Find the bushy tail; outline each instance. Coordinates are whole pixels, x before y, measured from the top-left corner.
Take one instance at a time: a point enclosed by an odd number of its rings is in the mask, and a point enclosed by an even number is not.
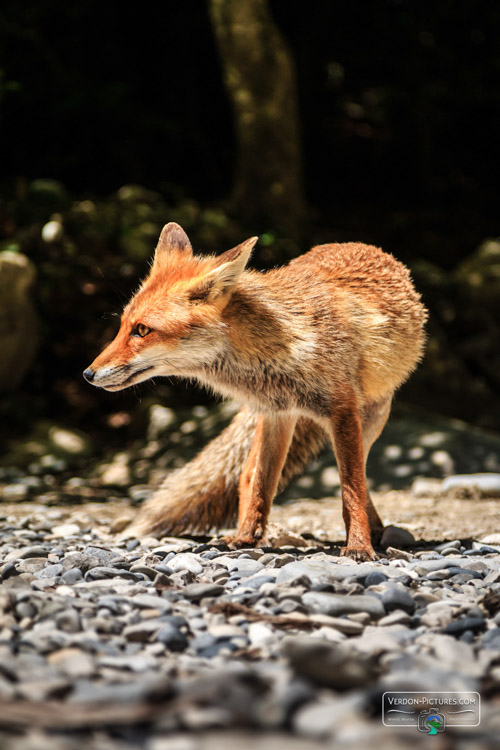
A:
[[[187,532],[207,534],[212,530],[235,525],[238,509],[238,485],[241,472],[249,453],[256,427],[257,416],[244,407],[233,419],[223,432],[209,443],[195,458],[179,469],[172,471],[151,498],[141,507],[138,516],[124,532],[128,535],[179,535]],[[289,483],[293,477],[303,472],[309,462],[319,453],[326,443],[326,434],[317,424],[305,417],[298,420],[277,491],[282,491]]]

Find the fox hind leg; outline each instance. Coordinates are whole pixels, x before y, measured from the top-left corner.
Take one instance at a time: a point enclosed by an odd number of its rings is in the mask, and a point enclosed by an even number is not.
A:
[[[361,561],[365,560],[376,559],[371,540],[371,526],[368,513],[362,426],[362,421],[353,396],[351,402],[339,404],[335,409],[330,423],[332,443],[340,475],[342,495],[342,510],[347,536],[346,546],[341,549],[341,554]]]
[[[363,408],[361,421],[362,431],[362,438],[365,467],[370,450],[373,444],[380,435],[387,421],[390,412],[392,397],[389,397],[379,402],[371,404]],[[366,493],[366,509],[370,526],[372,543],[378,544],[383,532],[383,524],[374,505],[367,488]]]

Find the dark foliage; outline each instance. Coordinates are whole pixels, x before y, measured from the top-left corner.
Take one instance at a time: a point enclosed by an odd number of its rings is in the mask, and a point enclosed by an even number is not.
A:
[[[69,420],[91,418],[104,408],[104,400],[78,381],[80,371],[113,329],[114,319],[102,316],[120,309],[120,298],[126,297],[144,272],[157,232],[169,218],[183,222],[200,248],[222,250],[248,233],[264,235],[255,262],[261,267],[287,259],[316,241],[353,239],[375,242],[412,265],[432,313],[430,354],[427,365],[405,393],[417,402],[491,426],[499,414],[498,321],[498,255],[474,254],[486,239],[498,235],[497,173],[500,102],[500,6],[494,2],[437,0],[431,4],[405,0],[373,0],[369,3],[323,0],[308,4],[269,0],[273,16],[289,47],[296,67],[304,162],[304,186],[310,211],[301,247],[281,235],[276,225],[242,226],[225,201],[231,190],[236,147],[230,110],[205,1],[121,3],[4,0],[0,13],[0,148],[1,170],[0,237],[3,246],[25,251],[36,263],[39,278],[37,300],[42,322],[40,358],[15,401],[6,405],[7,414],[65,412]],[[41,228],[54,216],[65,227],[62,239],[47,243],[40,239]],[[37,178],[60,180],[66,189],[40,190]],[[154,192],[118,193],[123,184],[141,184]],[[128,397],[118,396],[109,409],[119,410]]]

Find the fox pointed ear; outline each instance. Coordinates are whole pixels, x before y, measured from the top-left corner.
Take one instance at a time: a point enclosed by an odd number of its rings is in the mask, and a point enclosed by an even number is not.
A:
[[[192,247],[188,237],[180,225],[174,222],[170,222],[164,226],[160,235],[158,243],[155,251],[154,262],[158,262],[164,254],[173,251],[187,252],[192,255]]]
[[[230,295],[236,286],[245,268],[258,237],[252,237],[234,248],[222,254],[219,258],[220,265],[202,277],[194,281],[188,291],[189,298],[193,301],[210,301],[224,295]]]

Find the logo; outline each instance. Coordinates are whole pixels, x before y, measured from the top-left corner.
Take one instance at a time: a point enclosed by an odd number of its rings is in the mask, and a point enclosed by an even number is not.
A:
[[[420,712],[418,719],[418,730],[429,734],[430,735],[434,735],[445,730],[445,714],[432,712],[431,710],[424,710]]]
[[[478,692],[468,691],[459,692],[445,691],[388,691],[382,695],[382,721],[385,726],[410,726],[417,727],[419,731],[432,735],[442,732],[448,727],[463,726],[473,727],[480,725],[480,696]]]

